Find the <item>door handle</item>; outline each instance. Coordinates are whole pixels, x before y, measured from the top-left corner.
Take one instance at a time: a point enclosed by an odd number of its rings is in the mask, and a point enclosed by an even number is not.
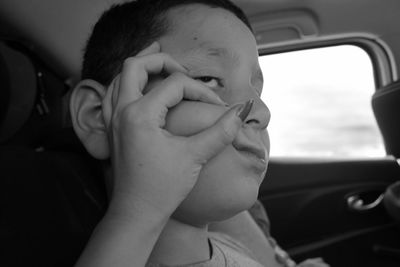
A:
[[[373,209],[383,202],[384,194],[382,193],[373,201],[369,203],[366,203],[366,201],[362,199],[361,195],[359,194],[352,195],[347,197],[346,199],[348,208],[353,211],[361,212],[364,211],[368,211]]]

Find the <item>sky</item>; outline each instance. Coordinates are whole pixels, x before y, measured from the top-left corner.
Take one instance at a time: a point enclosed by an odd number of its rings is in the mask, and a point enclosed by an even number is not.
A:
[[[260,65],[263,71],[264,83],[262,98],[271,110],[272,115],[270,124],[268,128],[271,140],[271,156],[310,157],[382,157],[386,155],[383,144],[371,107],[371,97],[375,90],[372,63],[367,53],[359,47],[351,45],[342,45],[340,46],[314,49],[270,55],[260,57]]]

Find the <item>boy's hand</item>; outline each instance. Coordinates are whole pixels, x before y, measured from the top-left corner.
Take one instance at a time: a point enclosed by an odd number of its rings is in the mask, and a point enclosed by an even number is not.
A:
[[[251,102],[236,106],[229,110],[211,127],[200,133],[190,137],[182,137],[174,136],[164,129],[165,119],[168,109],[176,105],[184,99],[206,102],[219,105],[225,105],[218,96],[210,89],[185,75],[186,70],[169,56],[160,52],[160,47],[158,43],[154,43],[136,56],[125,61],[122,72],[113,80],[103,101],[103,112],[109,135],[114,179],[111,204],[114,212],[129,216],[129,212],[143,207],[152,209],[164,216],[169,216],[184,199],[192,189],[196,182],[203,164],[233,141],[244,119],[249,113],[251,106]],[[143,96],[142,92],[148,81],[149,74],[158,74],[162,71],[172,74]]]

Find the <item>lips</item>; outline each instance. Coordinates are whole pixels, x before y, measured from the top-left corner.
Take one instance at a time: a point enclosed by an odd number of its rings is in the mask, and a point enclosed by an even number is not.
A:
[[[245,129],[240,131],[235,139],[232,144],[234,148],[238,151],[240,156],[253,167],[259,172],[264,172],[267,166],[265,145],[263,143],[260,139],[260,134],[253,131],[249,129]]]
[[[259,159],[263,161],[265,161],[265,151],[266,150],[258,148],[261,147],[256,145],[257,144],[245,144],[241,143],[233,142],[233,146],[236,150],[249,153],[252,154]]]
[[[267,152],[269,144],[268,139],[268,135],[266,131],[258,131],[250,127],[243,127],[238,133],[235,139],[232,143],[232,145],[236,152],[239,157],[243,163],[257,174],[257,177],[261,177],[265,172],[267,168],[268,164],[268,157]]]

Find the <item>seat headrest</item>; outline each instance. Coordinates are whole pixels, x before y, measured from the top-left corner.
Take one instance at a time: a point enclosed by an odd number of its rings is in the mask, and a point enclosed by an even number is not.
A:
[[[388,153],[396,157],[396,158],[400,158],[400,80],[392,83],[377,90],[374,94],[372,100],[372,105],[378,125],[381,131],[385,144],[386,149]]]
[[[70,88],[64,81],[62,77],[58,75],[36,55],[35,51],[25,45],[13,40],[5,40],[0,38],[0,81],[1,85],[0,92],[0,145],[23,145],[31,147],[36,147],[41,145],[48,137],[62,129],[65,126],[69,126],[68,121],[68,110],[67,93]]]
[[[0,42],[0,82],[1,86],[0,91],[0,143],[3,142],[12,136],[25,124],[33,110],[36,98],[37,92],[36,72],[31,60],[24,54],[2,42]]]

